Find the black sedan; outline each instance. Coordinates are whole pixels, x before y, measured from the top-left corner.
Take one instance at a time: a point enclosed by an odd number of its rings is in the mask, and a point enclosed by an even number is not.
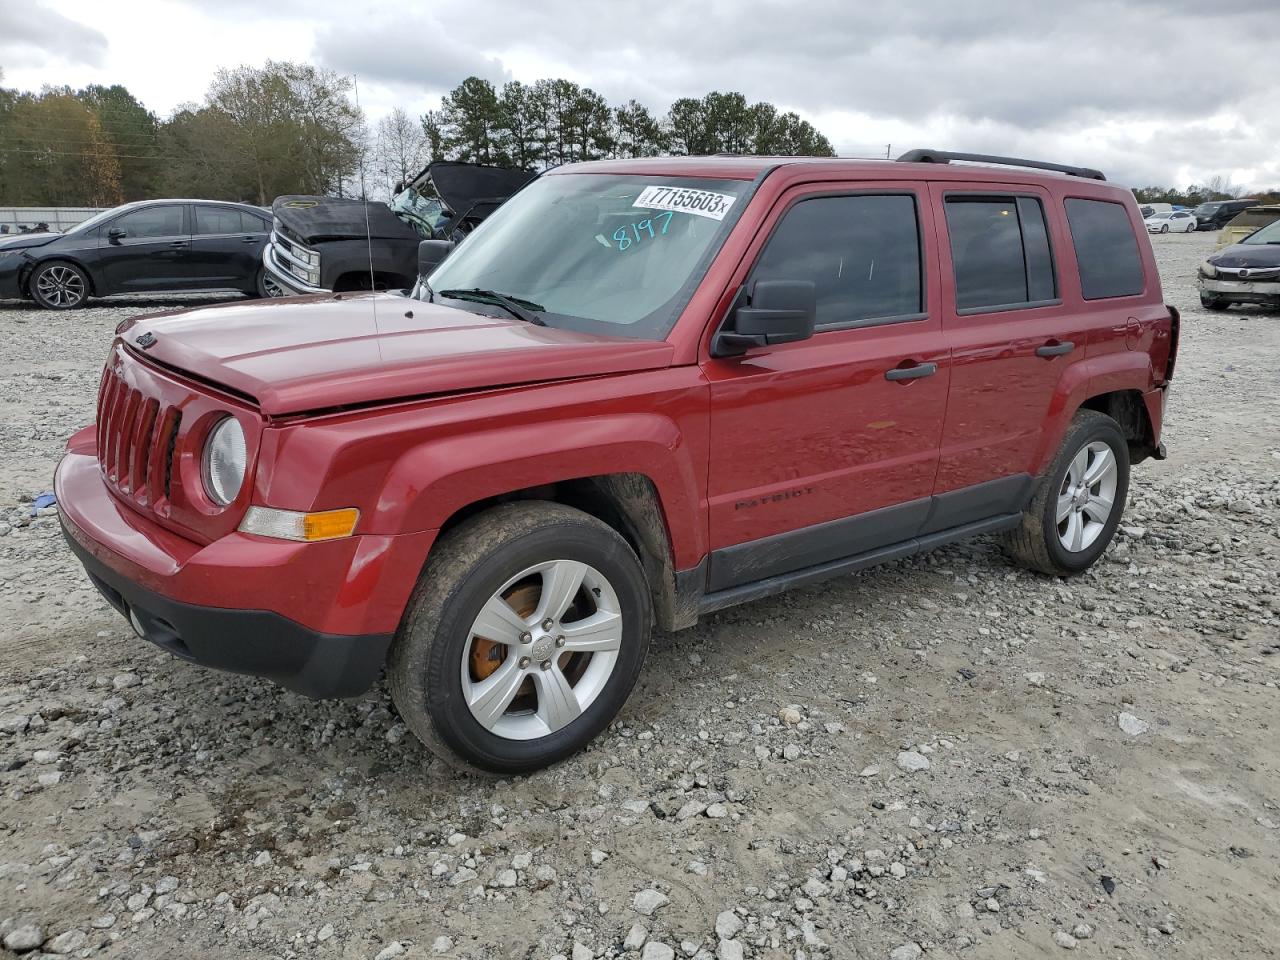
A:
[[[279,291],[262,270],[261,253],[271,231],[268,212],[245,204],[192,200],[155,200],[131,203],[100,213],[63,234],[29,234],[0,238],[0,298],[28,298],[48,309],[69,309],[82,305],[88,297],[147,292],[228,289],[256,296],[278,295]]]

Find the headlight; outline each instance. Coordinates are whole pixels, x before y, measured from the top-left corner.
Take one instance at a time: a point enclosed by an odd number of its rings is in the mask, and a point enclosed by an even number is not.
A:
[[[1202,277],[1209,278],[1215,278],[1217,275],[1217,269],[1212,263],[1205,261],[1199,266],[1199,272]]]
[[[245,476],[247,461],[245,436],[242,428],[236,418],[228,416],[219,422],[210,433],[206,441],[203,456],[203,478],[206,492],[215,503],[224,506],[235,500],[241,489]]]

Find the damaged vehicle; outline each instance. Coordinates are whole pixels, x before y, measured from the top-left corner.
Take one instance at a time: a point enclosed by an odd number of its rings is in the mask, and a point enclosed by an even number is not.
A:
[[[1254,206],[1240,213],[1220,230],[1215,247],[1216,251],[1240,243],[1245,239],[1276,220],[1280,220],[1280,204]]]
[[[1211,310],[1224,310],[1234,303],[1261,304],[1280,307],[1280,220],[1276,220],[1237,243],[1217,252],[1200,265],[1198,285],[1202,305]]]
[[[535,175],[525,170],[441,160],[428,165],[410,183],[403,184],[388,203],[329,197],[289,195],[277,198],[273,205],[273,232],[262,256],[265,271],[288,294],[308,294],[373,289],[386,290],[411,288],[416,278],[418,245],[424,238],[458,242]]]

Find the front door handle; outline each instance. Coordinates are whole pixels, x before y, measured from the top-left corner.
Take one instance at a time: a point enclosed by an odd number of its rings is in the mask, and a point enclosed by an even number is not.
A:
[[[1037,356],[1048,358],[1068,354],[1074,350],[1074,343],[1070,341],[1050,341],[1045,344],[1037,348],[1035,352]]]
[[[170,243],[171,247],[179,248],[188,246],[189,241],[183,240],[175,240]]]
[[[242,243],[248,244],[253,243],[258,243],[260,238],[251,236],[246,237],[242,238]]]
[[[885,379],[891,381],[908,381],[930,376],[937,372],[937,363],[924,363],[907,366],[899,366],[885,372]]]

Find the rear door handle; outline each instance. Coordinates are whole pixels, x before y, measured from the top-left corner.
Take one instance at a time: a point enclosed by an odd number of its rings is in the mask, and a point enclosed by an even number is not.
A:
[[[170,243],[170,247],[184,247],[188,246],[189,241],[183,240],[175,240]]]
[[[899,366],[885,372],[885,379],[891,381],[907,381],[930,376],[937,372],[937,363],[924,363],[910,366]]]
[[[1074,343],[1070,341],[1051,341],[1039,347],[1035,351],[1037,356],[1046,358],[1069,354],[1074,350]]]
[[[243,237],[241,242],[246,244],[259,242],[260,238],[251,236]]]

